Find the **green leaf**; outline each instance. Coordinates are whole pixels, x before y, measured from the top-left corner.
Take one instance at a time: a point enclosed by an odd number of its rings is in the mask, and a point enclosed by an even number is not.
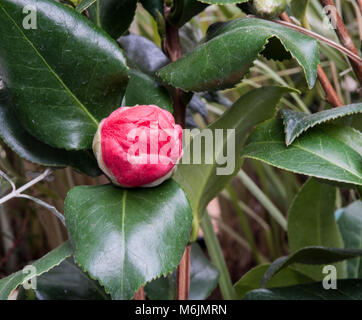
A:
[[[31,264],[34,268],[35,273],[29,273],[30,271],[25,270],[21,270],[7,277],[0,280],[0,300],[6,300],[15,289],[21,284],[29,280],[35,276],[39,276],[44,273],[48,271],[58,265],[72,254],[72,249],[68,241],[57,248],[47,254],[38,260]]]
[[[6,90],[0,90],[0,138],[15,152],[22,158],[31,162],[45,166],[58,167],[63,167],[70,166],[81,172],[91,176],[97,176],[101,174],[101,172],[95,159],[92,152],[87,150],[81,151],[69,151],[54,148],[46,144],[41,142],[32,136],[25,130],[17,119],[14,113],[14,107],[5,91]]]
[[[75,187],[69,192],[65,202],[65,213],[66,221],[74,251],[75,261],[95,279],[99,280],[113,299],[130,299],[140,287],[155,278],[172,272],[177,266],[182,256],[188,241],[191,226],[192,216],[190,205],[182,189],[172,179],[157,187],[146,189],[121,189],[112,185]]]
[[[76,7],[76,11],[81,13],[87,9],[98,0],[82,0]]]
[[[295,263],[300,263],[310,265],[315,265],[330,264],[348,259],[357,257],[362,256],[362,250],[356,249],[350,249],[332,248],[317,246],[308,246],[310,247],[305,247],[293,253],[288,256],[284,256],[277,259],[272,263],[264,275],[261,283],[261,287],[264,287],[273,276],[283,269]]]
[[[201,159],[207,159],[211,159],[211,165],[202,160],[200,165],[193,163],[189,164],[183,163],[179,164],[175,176],[175,180],[178,181],[185,191],[192,206],[194,218],[193,223],[193,234],[191,240],[195,240],[197,235],[197,230],[206,206],[225,186],[239,170],[243,161],[240,156],[245,139],[248,132],[253,126],[273,116],[276,106],[283,94],[291,91],[291,89],[283,87],[275,87],[271,86],[253,90],[243,96],[227,111],[217,120],[207,128],[212,129],[213,141],[215,141],[215,129],[223,129],[235,130],[235,136],[230,130],[228,133],[224,130],[222,143],[215,143],[213,154],[206,153],[206,139],[201,139],[203,132],[196,136],[189,145],[184,148],[185,154],[190,154],[194,157],[201,154]],[[222,163],[221,157],[228,153],[227,147],[229,147],[235,145],[235,158],[229,154],[228,163],[231,172],[225,172],[225,164],[218,164],[217,159]],[[195,141],[200,141],[200,150],[193,150]]]
[[[200,247],[197,243],[193,243],[191,247],[190,285],[189,300],[206,300],[218,284],[219,273],[217,269],[207,258]],[[153,300],[171,300],[175,299],[176,285],[175,273],[166,277],[162,277],[151,282],[145,287],[147,297]]]
[[[330,185],[319,182],[312,178],[303,185],[293,202],[289,210],[288,217],[288,242],[291,253],[308,246],[318,246],[338,248],[343,248],[343,241],[334,216],[336,197],[336,188]],[[322,280],[324,275],[322,271],[323,266],[301,266],[299,265],[295,268],[317,281]],[[344,263],[335,265],[339,277],[344,277],[346,274],[346,266]]]
[[[37,276],[36,288],[34,291],[37,300],[109,300],[110,298],[105,292],[98,282],[92,279],[75,264],[73,258],[68,258],[59,265],[38,277]]]
[[[361,161],[362,147],[361,143],[362,139],[362,133],[351,128],[326,125],[316,127],[310,130],[308,134],[299,138],[291,145],[287,148],[285,145],[282,120],[278,119],[274,119],[266,122],[256,128],[250,136],[243,151],[243,156],[265,162],[276,167],[298,173],[312,176],[324,179],[347,183],[351,184],[362,185],[362,165]]]
[[[332,120],[354,114],[362,113],[362,103],[359,103],[330,109],[312,114],[307,114],[287,109],[281,111],[284,120],[285,130],[285,140],[287,147],[298,137],[304,132],[313,127],[319,124]]]
[[[128,79],[128,72],[123,54],[117,44],[85,18],[71,8],[50,0],[3,0],[0,4],[0,45],[1,75],[15,106],[19,120],[29,132],[41,141],[55,147],[69,149],[89,149],[98,125],[98,121],[107,116],[115,109],[119,107]],[[22,25],[24,18],[23,9],[26,5],[36,7],[37,29],[24,29]]]
[[[96,25],[100,27],[104,30],[115,39],[119,37],[126,31],[127,31],[133,20],[135,13],[137,5],[137,0],[97,0],[95,4],[91,6],[88,10],[90,18]]]
[[[152,77],[146,74],[136,70],[130,70],[131,77],[128,84],[126,91],[125,98],[125,106],[146,105],[153,104],[158,106],[173,113],[172,100],[167,90],[162,86]]]
[[[244,300],[362,300],[362,281],[360,280],[346,279],[348,280],[338,280],[337,289],[329,290],[324,289],[323,284],[318,282],[318,283],[300,285],[296,286],[268,289],[264,289],[254,290],[250,292],[245,296]]]
[[[265,265],[260,265],[252,269],[247,273],[234,285],[237,295],[238,299],[243,299],[244,297],[249,291],[260,288],[260,284],[262,279],[270,264],[263,264]],[[288,286],[313,282],[313,280],[305,275],[294,269],[289,267],[283,269],[277,274],[268,282],[266,287],[269,288]]]
[[[194,0],[176,0],[178,1],[174,1],[174,5],[172,8],[169,18],[170,21],[174,26],[181,27],[195,16],[202,12],[208,5],[209,4],[201,3],[200,1]]]
[[[154,280],[153,280],[145,286],[145,292],[148,299],[153,300],[175,300],[176,284],[176,276],[175,272],[171,274],[170,274],[165,277],[161,277]],[[191,289],[190,292],[191,294]]]
[[[290,8],[293,16],[303,23],[306,18],[306,12],[310,1],[308,0],[291,0],[290,4]]]
[[[193,243],[191,250],[191,262],[190,283],[191,281],[189,299],[192,300],[202,300],[207,299],[212,292],[216,287],[218,283],[219,276],[219,272],[216,267],[212,264],[204,254],[202,250],[199,245]]]
[[[162,0],[140,0],[140,2],[145,9],[157,20],[159,15],[159,14],[164,15],[164,11],[163,6],[164,1]]]
[[[315,84],[317,73],[317,66],[319,62],[318,44],[316,40],[291,29],[269,21],[253,18],[240,18],[227,23],[213,31],[211,39],[180,59],[166,66],[159,71],[159,76],[166,82],[175,87],[181,88],[187,91],[200,91],[229,88],[238,83],[249,70],[253,62],[264,49],[271,38],[278,38],[283,45],[299,63],[304,71],[309,87],[312,88]]]
[[[249,1],[250,0],[197,0],[203,3],[212,4],[221,5],[234,4],[241,3]]]
[[[342,213],[340,217],[337,221],[344,243],[345,248],[362,249],[362,201],[355,201],[347,207],[343,209]],[[362,278],[362,257],[356,257],[358,258],[347,260],[347,268],[348,278]]]

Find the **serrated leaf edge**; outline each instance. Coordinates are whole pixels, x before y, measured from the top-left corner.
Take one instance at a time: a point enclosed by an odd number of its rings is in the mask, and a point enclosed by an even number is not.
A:
[[[287,132],[287,127],[286,118],[284,117],[283,110],[279,110],[281,111],[281,116],[283,120],[284,129],[286,146],[288,147],[290,145],[301,135],[310,129],[318,125],[323,123],[327,123],[328,121],[332,121],[336,119],[341,118],[355,114],[357,114],[362,113],[362,107],[361,110],[351,110],[351,111],[344,114],[337,115],[331,116],[328,118],[322,119],[307,126],[297,134],[296,135],[293,139],[288,139]],[[299,120],[297,121],[298,125],[302,120],[303,122],[306,118],[311,117],[316,114],[305,114],[305,116]],[[345,107],[354,106],[352,105],[346,105],[348,106],[343,106]],[[295,128],[291,131],[295,132]],[[326,111],[321,111],[323,112],[328,111],[330,110],[324,110]]]

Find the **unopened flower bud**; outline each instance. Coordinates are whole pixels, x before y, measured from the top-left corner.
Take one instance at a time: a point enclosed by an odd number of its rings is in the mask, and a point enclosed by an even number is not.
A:
[[[122,107],[113,112],[110,116],[102,120],[93,141],[93,150],[98,162],[98,165],[114,184],[126,187],[149,187],[156,186],[160,184],[171,177],[175,171],[178,160],[182,157],[182,128],[176,124],[174,119],[171,113],[154,105],[138,105],[133,107]]]
[[[271,19],[276,18],[283,12],[285,11],[287,6],[288,2],[287,0],[252,0],[252,8],[255,14],[255,15],[259,16],[263,18]]]

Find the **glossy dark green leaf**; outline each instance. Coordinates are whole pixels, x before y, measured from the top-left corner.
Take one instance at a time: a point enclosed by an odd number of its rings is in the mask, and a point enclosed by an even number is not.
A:
[[[152,104],[160,107],[173,113],[172,100],[167,90],[161,85],[151,76],[136,70],[131,70],[130,73],[131,76],[126,90],[125,97],[125,106],[144,105],[148,105]]]
[[[100,27],[104,30],[115,39],[119,37],[126,31],[127,31],[133,20],[135,13],[137,5],[137,0],[97,0],[88,10],[90,18],[96,25]]]
[[[216,287],[218,283],[219,273],[217,269],[207,258],[200,247],[197,243],[193,243],[191,247],[190,283],[189,300],[205,300]],[[169,275],[166,277],[162,277],[151,282],[145,287],[147,297],[153,300],[171,300],[175,299],[176,285],[175,273]]]
[[[92,4],[93,4],[98,0],[82,0],[76,7],[76,11],[81,13],[85,10],[89,8]]]
[[[132,68],[136,68],[145,73],[153,73],[162,67],[169,63],[169,59],[163,52],[155,43],[144,37],[137,35],[132,34],[130,35],[120,37],[117,41],[123,50],[126,56],[128,63]]]
[[[97,176],[101,174],[99,167],[92,152],[87,150],[81,151],[67,151],[63,149],[57,149],[39,141],[28,133],[22,126],[15,116],[14,107],[4,89],[0,93],[0,138],[14,151],[22,158],[31,162],[45,166],[60,167],[70,166],[81,172],[91,176]]]
[[[173,273],[153,280],[145,286],[145,292],[148,299],[153,300],[174,300],[176,295],[175,296],[176,288],[176,272]]]
[[[155,278],[172,272],[177,266],[182,256],[189,237],[192,219],[192,213],[188,200],[179,185],[174,180],[170,180],[155,188],[124,189],[118,188],[112,185],[75,187],[69,192],[65,202],[65,213],[66,221],[74,251],[75,261],[95,279],[99,280],[113,299],[130,299],[140,287]]]
[[[110,299],[98,282],[92,279],[74,262],[73,258],[68,258],[59,265],[37,277],[37,285],[34,291],[37,300],[106,300]]]
[[[288,213],[288,238],[289,248],[291,253],[308,246],[319,246],[337,248],[343,248],[343,241],[334,216],[336,197],[336,188],[332,185],[321,183],[312,178],[303,185],[293,202]],[[322,280],[324,276],[322,270],[324,266],[313,266],[297,265],[295,268],[317,281]],[[346,263],[339,263],[335,265],[339,277],[344,277],[346,274]]]
[[[116,43],[84,17],[71,8],[50,0],[3,0],[0,4],[0,54],[1,66],[0,73],[14,103],[18,118],[27,130],[40,140],[54,147],[69,149],[87,149],[91,147],[92,140],[98,125],[98,121],[107,116],[115,109],[119,107],[128,79],[128,72],[123,54]],[[25,16],[22,9],[26,6],[36,7],[37,29],[23,29],[22,24]]]
[[[72,249],[70,243],[66,242],[57,248],[47,254],[38,260],[31,264],[34,268],[35,273],[28,273],[32,271],[26,270],[21,270],[7,277],[0,280],[0,300],[6,300],[10,295],[18,286],[26,281],[28,281],[35,276],[39,276],[44,273],[48,271],[58,265],[72,254]]]
[[[348,116],[353,114],[362,113],[362,103],[359,103],[330,109],[312,114],[307,114],[287,109],[281,111],[284,120],[285,130],[285,140],[287,146],[291,144],[298,137],[309,129],[319,124],[332,120],[339,118]]]
[[[217,269],[209,260],[205,255],[199,245],[193,243],[191,251],[191,261],[190,284],[190,289],[189,300],[202,300],[207,299],[212,292],[217,286],[219,278],[219,272]]]
[[[234,286],[238,299],[242,299],[249,291],[260,288],[261,281],[270,264],[263,264],[265,265],[260,265],[252,269],[241,278]],[[294,269],[289,267],[283,269],[278,273],[267,283],[266,287],[269,288],[288,286],[313,282],[313,280],[305,275]]]
[[[139,1],[146,10],[157,20],[159,16],[160,15],[164,15],[164,1],[162,0],[139,0]]]
[[[172,24],[178,27],[181,27],[195,16],[202,12],[208,5],[197,0],[176,0],[170,14],[169,19]]]
[[[326,290],[321,282],[309,284],[287,287],[268,289],[260,289],[251,291],[245,296],[244,300],[362,300],[362,280],[346,279],[348,280],[339,280],[337,283],[337,289],[330,290]]]
[[[274,119],[266,122],[256,128],[250,136],[242,153],[246,157],[262,161],[279,168],[324,179],[347,183],[351,184],[362,185],[362,164],[361,160],[362,150],[362,133],[352,128],[327,125],[323,125],[310,129],[307,135],[297,138],[292,145],[286,148],[282,121],[278,119]]]
[[[189,145],[184,148],[185,154],[192,154],[191,160],[198,155],[203,159],[211,159],[208,165],[205,160],[200,161],[201,164],[194,163],[188,164],[183,162],[179,165],[175,175],[175,180],[178,181],[185,191],[191,203],[194,217],[193,224],[193,240],[196,239],[198,227],[207,204],[219,193],[238,171],[241,168],[242,160],[240,156],[244,142],[249,130],[255,125],[273,116],[276,106],[283,94],[290,92],[291,89],[283,87],[273,87],[271,86],[253,90],[243,96],[227,111],[217,120],[207,128],[212,129],[214,150],[205,151],[206,139],[201,139],[203,132],[194,138]],[[218,164],[216,160],[222,163],[221,157],[228,154],[227,148],[232,146],[235,145],[235,158],[230,153],[228,159],[228,168],[226,169],[224,164]],[[223,138],[222,143],[215,143],[215,129],[223,129]],[[200,150],[193,150],[195,141],[200,141]],[[227,132],[225,129],[236,130]],[[209,153],[213,151],[213,155]]]
[[[344,243],[345,248],[362,249],[362,201],[356,201],[345,208],[344,207],[341,215],[337,221]],[[347,260],[347,268],[348,278],[362,278],[362,257],[356,257],[358,258]]]
[[[194,50],[177,61],[166,66],[159,71],[159,76],[166,82],[175,87],[181,88],[187,91],[203,91],[211,89],[220,89],[229,88],[237,84],[248,71],[259,54],[266,46],[270,38],[278,38],[283,45],[299,63],[303,70],[310,88],[314,86],[317,74],[317,66],[319,62],[318,44],[316,40],[291,29],[266,20],[253,18],[240,18],[232,21],[215,30],[207,42],[202,44]]]
[[[317,246],[308,246],[310,247],[305,247],[293,253],[288,256],[284,256],[277,259],[272,263],[264,275],[261,283],[261,287],[264,287],[273,276],[283,269],[295,263],[300,263],[308,265],[314,265],[331,264],[353,258],[362,256],[362,250],[358,249],[350,249],[332,248]]]

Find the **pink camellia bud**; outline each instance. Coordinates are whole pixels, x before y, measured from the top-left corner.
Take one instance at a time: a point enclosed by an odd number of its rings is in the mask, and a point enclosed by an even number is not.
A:
[[[113,112],[110,116],[102,120],[93,141],[93,150],[98,162],[99,166],[108,177],[117,185],[125,187],[152,187],[160,184],[171,177],[175,171],[178,160],[182,157],[182,128],[176,124],[174,119],[171,113],[154,105],[138,105],[133,107],[122,107]]]

